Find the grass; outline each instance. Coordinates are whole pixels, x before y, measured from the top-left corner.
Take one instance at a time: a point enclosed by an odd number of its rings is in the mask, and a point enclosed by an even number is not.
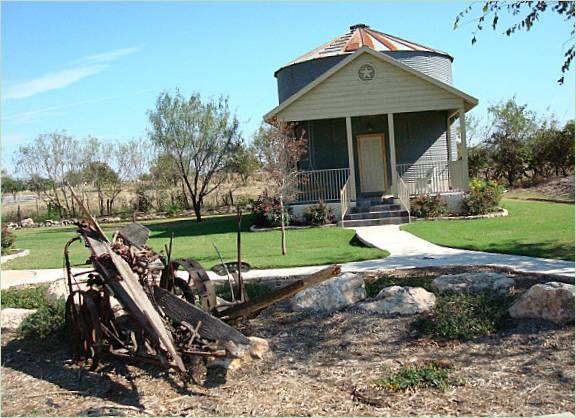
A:
[[[458,340],[465,341],[480,336],[489,335],[502,329],[506,326],[507,310],[512,303],[513,297],[508,295],[482,294],[450,294],[438,297],[436,305],[430,313],[416,319],[412,325],[419,335],[429,337],[436,340]]]
[[[340,228],[313,228],[287,231],[288,256],[282,256],[280,250],[280,231],[273,231],[252,233],[247,230],[252,223],[252,216],[244,216],[242,224],[242,259],[254,268],[268,268],[316,265],[357,261],[386,257],[389,252],[363,246],[353,239],[355,235],[354,231]],[[147,244],[159,253],[169,241],[171,235],[174,234],[173,255],[177,258],[184,257],[197,259],[206,269],[220,263],[212,243],[217,245],[226,261],[234,261],[236,256],[236,227],[235,216],[216,216],[206,218],[200,225],[191,219],[176,219],[145,222],[146,226],[151,229],[151,237]],[[25,229],[16,231],[18,248],[30,249],[30,255],[13,260],[4,265],[4,269],[31,269],[60,268],[63,264],[63,248],[66,242],[75,236],[74,227],[54,227],[46,228]],[[71,248],[71,262],[77,266],[85,263],[89,252],[79,244],[74,244]],[[103,227],[109,236],[122,225],[116,224]]]
[[[448,369],[439,366],[433,363],[428,364],[403,366],[399,371],[384,378],[378,379],[373,382],[375,384],[389,390],[395,391],[404,390],[410,388],[418,388],[431,387],[445,389],[450,386],[457,384],[456,380],[451,378]]]
[[[443,246],[490,252],[521,255],[574,261],[574,205],[569,204],[512,200],[504,199],[501,205],[509,211],[509,216],[500,218],[468,220],[419,221],[402,227],[402,229],[424,239]]]

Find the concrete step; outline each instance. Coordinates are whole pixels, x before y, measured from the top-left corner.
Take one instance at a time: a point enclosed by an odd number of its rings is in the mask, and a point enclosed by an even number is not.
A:
[[[408,213],[406,211],[402,211],[399,207],[397,210],[374,211],[370,211],[351,213],[347,213],[344,218],[346,220],[373,219],[384,218],[397,217],[408,216]]]
[[[410,222],[408,216],[401,216],[399,217],[394,217],[371,219],[349,220],[342,220],[342,227],[360,227],[382,225],[396,225]]]
[[[349,211],[350,213],[373,212],[392,211],[396,211],[401,210],[401,204],[381,204],[383,205],[362,206],[358,206],[350,208]]]
[[[364,207],[365,206],[385,205],[392,204],[399,204],[398,199],[394,198],[359,198],[361,199],[357,199],[356,204],[358,206]]]

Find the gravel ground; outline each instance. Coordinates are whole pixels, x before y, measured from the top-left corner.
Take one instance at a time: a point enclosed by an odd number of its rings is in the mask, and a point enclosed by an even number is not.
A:
[[[354,308],[324,316],[288,312],[283,306],[270,308],[242,327],[244,334],[268,338],[272,349],[263,359],[226,374],[211,369],[202,385],[184,385],[178,376],[151,366],[128,365],[112,359],[95,372],[90,372],[70,362],[65,343],[54,338],[40,346],[4,334],[2,342],[2,416],[150,415],[212,416],[219,415],[302,416],[323,415],[334,416],[483,415],[529,416],[574,411],[574,326],[561,327],[532,321],[512,322],[505,332],[467,342],[436,343],[432,341],[415,339],[410,330],[411,318],[386,318],[358,313]],[[371,383],[374,379],[383,377],[405,364],[435,361],[449,365],[452,377],[461,383],[444,391],[437,389],[421,389],[387,393]],[[438,269],[418,269],[413,271],[373,273],[372,279],[387,275],[436,276],[444,270]],[[532,275],[516,275],[517,281],[527,285],[550,279]]]

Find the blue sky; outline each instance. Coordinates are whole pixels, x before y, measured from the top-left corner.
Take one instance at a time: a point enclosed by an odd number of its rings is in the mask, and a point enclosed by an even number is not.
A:
[[[538,112],[554,112],[561,122],[574,117],[574,71],[563,86],[557,86],[564,50],[570,41],[567,24],[556,15],[548,14],[529,32],[510,37],[488,30],[481,32],[476,45],[470,44],[472,25],[463,25],[459,30],[453,31],[454,17],[470,3],[437,3],[285,3],[200,3],[102,2],[56,3],[2,2],[2,164],[11,170],[14,151],[40,133],[63,129],[78,137],[92,135],[108,141],[122,141],[146,136],[147,113],[161,90],[178,87],[185,95],[197,90],[204,96],[228,95],[240,119],[245,138],[250,138],[265,113],[277,104],[275,70],[296,57],[347,31],[351,24],[365,23],[378,30],[448,52],[455,57],[453,68],[455,86],[478,98],[481,104],[473,112],[481,117],[489,105],[513,96]]]

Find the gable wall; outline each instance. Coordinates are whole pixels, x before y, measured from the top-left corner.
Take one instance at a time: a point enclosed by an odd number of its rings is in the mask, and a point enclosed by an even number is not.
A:
[[[462,99],[440,88],[405,71],[368,54],[364,54],[342,68],[278,114],[281,119],[292,121],[298,121],[314,119],[333,118],[345,116],[356,116],[457,108],[462,105]],[[363,81],[358,78],[358,69],[365,63],[371,64],[376,70],[375,78],[370,81]]]

